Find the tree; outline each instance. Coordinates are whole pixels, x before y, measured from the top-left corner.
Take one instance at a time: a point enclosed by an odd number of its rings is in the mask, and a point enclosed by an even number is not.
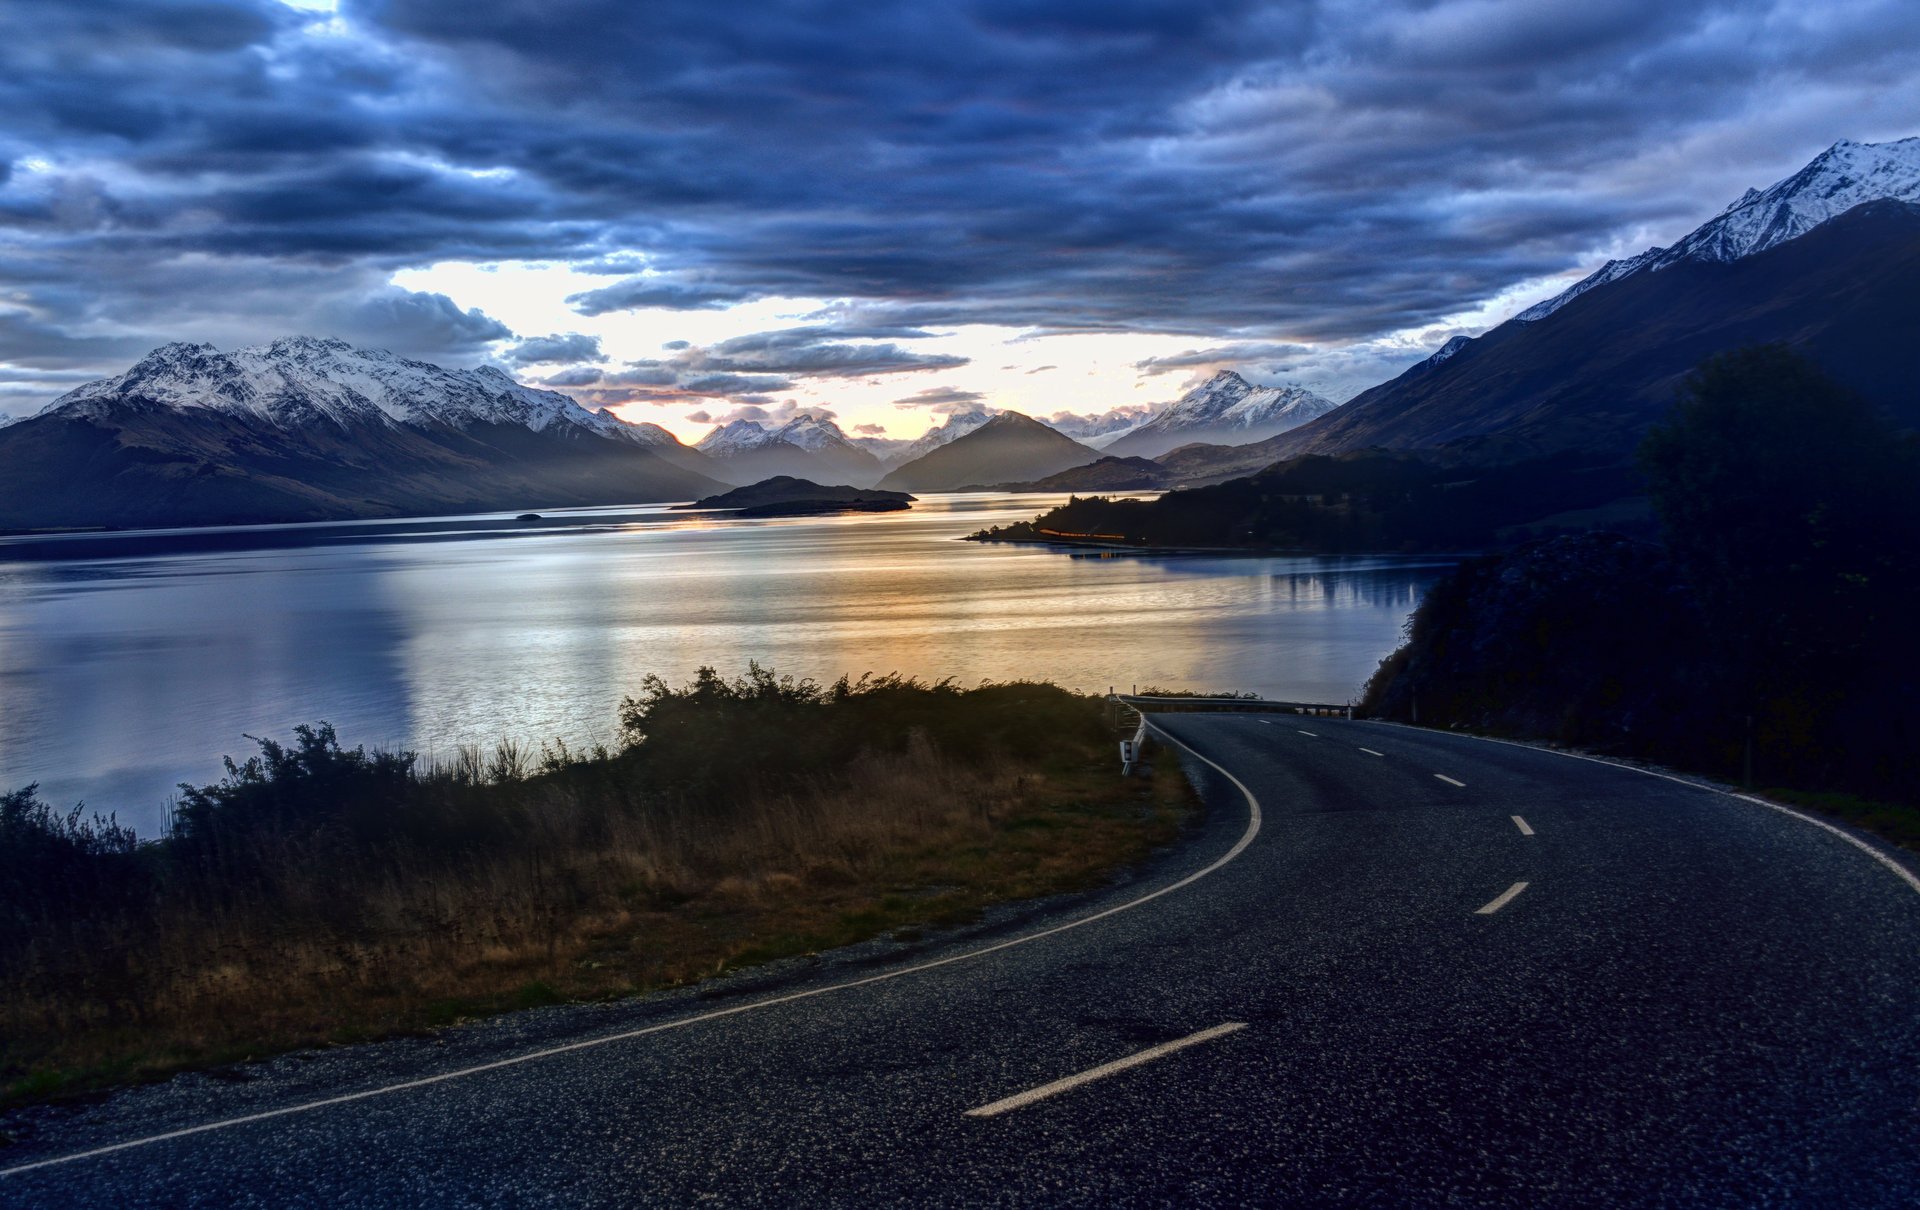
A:
[[[1762,745],[1786,773],[1830,772],[1849,762],[1839,727],[1867,720],[1873,732],[1911,733],[1917,659],[1911,620],[1920,615],[1920,461],[1914,440],[1864,399],[1829,379],[1811,360],[1781,345],[1765,345],[1712,357],[1688,378],[1669,420],[1651,431],[1640,450],[1648,488],[1671,550],[1705,613],[1736,699],[1748,702]],[[1889,752],[1874,757],[1884,769]]]

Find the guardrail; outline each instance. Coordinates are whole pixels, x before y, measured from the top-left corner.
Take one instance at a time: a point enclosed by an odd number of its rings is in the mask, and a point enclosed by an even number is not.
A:
[[[1256,712],[1352,718],[1352,704],[1286,702],[1244,697],[1222,698],[1120,694],[1109,692],[1109,700],[1134,712],[1139,720],[1131,738],[1119,741],[1123,775],[1130,775],[1141,760],[1148,739],[1149,731],[1143,706],[1166,712],[1201,710],[1232,712]]]
[[[1120,742],[1123,776],[1130,776],[1134,767],[1139,761],[1144,751],[1148,735],[1148,728],[1145,715],[1136,709],[1135,712],[1139,720],[1133,736]]]

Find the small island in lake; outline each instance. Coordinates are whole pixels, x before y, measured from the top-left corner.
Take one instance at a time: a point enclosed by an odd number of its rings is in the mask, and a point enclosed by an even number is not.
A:
[[[796,516],[844,512],[887,512],[908,510],[915,497],[906,492],[855,488],[849,485],[822,485],[805,479],[781,475],[724,493],[703,498],[690,504],[673,506],[678,510],[729,511],[740,517]]]

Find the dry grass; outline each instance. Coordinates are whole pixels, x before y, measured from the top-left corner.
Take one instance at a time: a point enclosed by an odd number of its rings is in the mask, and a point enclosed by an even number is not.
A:
[[[275,1051],[432,1028],[482,1014],[565,1000],[617,997],[685,983],[739,965],[829,948],[888,932],[961,923],[989,902],[1093,886],[1173,838],[1193,799],[1172,760],[1149,778],[1121,779],[1104,743],[1072,742],[1039,756],[950,757],[917,731],[899,751],[865,751],[831,774],[744,798],[723,809],[611,811],[587,780],[562,776],[505,777],[531,825],[518,845],[430,863],[401,853],[349,869],[286,852],[248,858],[274,870],[272,893],[163,897],[159,916],[138,943],[75,948],[73,936],[29,949],[0,992],[0,1067],[12,1102]],[[442,769],[435,776],[483,778],[477,754],[467,774]]]

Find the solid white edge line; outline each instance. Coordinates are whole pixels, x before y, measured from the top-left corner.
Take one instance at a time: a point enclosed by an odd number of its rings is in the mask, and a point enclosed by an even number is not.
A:
[[[1383,757],[1386,754],[1367,748],[1362,747],[1357,750],[1379,757]]]
[[[1223,774],[1245,797],[1249,810],[1248,827],[1228,852],[1202,869],[1146,895],[1067,923],[964,953],[847,982],[801,991],[615,1034],[547,1048],[522,1055],[403,1082],[193,1126],[0,1169],[0,1178],[209,1132],[363,1100],[440,1083],[833,993],[896,979],[971,960],[1079,928],[1138,907],[1197,882],[1236,860],[1250,845],[1261,829],[1262,815],[1257,799],[1238,778],[1214,761],[1149,722],[1148,728]]]
[[[1530,882],[1522,881],[1514,884],[1493,900],[1475,911],[1475,914],[1489,915],[1495,913],[1528,888]]]
[[[1534,830],[1520,815],[1512,815],[1511,819],[1523,835],[1530,836],[1535,835]]]
[[[1179,1051],[1239,1031],[1247,1026],[1241,1022],[1228,1022],[1172,1041],[1166,1042],[1128,1056],[964,1112],[967,1117],[991,1117],[1019,1108],[1118,1073],[1153,1061]]]
[[[1578,753],[1568,752],[1484,736],[1460,733],[1448,733],[1468,739],[1514,747],[1529,751],[1585,761],[1666,780],[1770,809],[1829,832],[1868,855],[1892,872],[1916,892],[1920,894],[1920,877],[1889,855],[1858,837],[1833,824],[1784,805],[1751,795],[1728,790],[1683,776]],[[1385,720],[1367,720],[1381,725],[1401,727],[1411,730],[1425,730]]]
[[[1442,774],[1434,773],[1436,778],[1454,786],[1464,788],[1466,783]]]

